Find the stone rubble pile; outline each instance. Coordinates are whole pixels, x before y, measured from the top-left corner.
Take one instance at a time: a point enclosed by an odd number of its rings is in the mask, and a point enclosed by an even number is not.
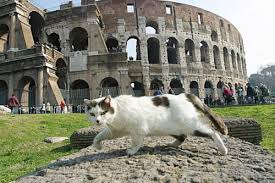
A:
[[[119,139],[104,141],[104,148],[100,151],[95,150],[92,146],[82,149],[77,153],[60,159],[38,170],[30,175],[23,177],[16,181],[19,183],[56,182],[68,182],[73,183],[90,182],[101,183],[105,182],[120,183],[131,182],[129,183],[156,182],[174,183],[183,182],[202,183],[207,182],[216,183],[220,182],[269,183],[275,182],[275,155],[270,153],[259,146],[253,144],[233,137],[222,137],[229,151],[227,156],[221,156],[216,148],[215,144],[209,139],[194,137],[188,137],[184,143],[178,148],[167,147],[166,145],[173,140],[171,137],[151,137],[145,138],[144,147],[134,156],[130,157],[126,155],[126,150],[130,145],[130,139],[125,137]]]

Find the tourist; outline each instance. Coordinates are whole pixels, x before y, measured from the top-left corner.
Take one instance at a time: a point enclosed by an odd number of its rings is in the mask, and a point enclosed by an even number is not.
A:
[[[66,107],[65,99],[61,101],[60,104],[61,113],[64,113],[65,105]]]
[[[47,101],[46,108],[46,113],[50,113],[51,111],[51,106],[49,101]]]
[[[45,114],[46,108],[45,102],[43,101],[40,111],[41,114]]]
[[[8,100],[8,105],[11,110],[11,113],[14,114],[14,108],[18,106],[19,106],[19,102],[17,98],[13,93],[12,95]]]

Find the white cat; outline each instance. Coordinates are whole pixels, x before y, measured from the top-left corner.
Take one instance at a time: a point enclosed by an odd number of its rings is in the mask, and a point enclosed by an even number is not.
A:
[[[176,139],[170,145],[177,147],[185,140],[186,136],[191,135],[211,138],[217,146],[222,155],[227,155],[227,150],[218,132],[227,135],[227,128],[221,119],[217,116],[195,96],[191,94],[172,95],[166,94],[161,96],[147,97],[136,97],[124,95],[113,98],[109,96],[92,100],[85,99],[84,102],[86,105],[86,113],[90,121],[105,125],[105,128],[94,138],[93,145],[98,149],[102,148],[101,143],[103,140],[112,139],[124,136],[130,136],[132,140],[132,147],[127,150],[127,154],[134,155],[140,148],[143,144],[144,137],[149,136],[172,136]]]

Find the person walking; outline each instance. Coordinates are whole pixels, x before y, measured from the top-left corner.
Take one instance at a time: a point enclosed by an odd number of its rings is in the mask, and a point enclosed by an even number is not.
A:
[[[48,115],[51,111],[51,106],[49,101],[47,101],[46,106],[46,112]]]
[[[64,110],[66,105],[65,100],[65,99],[60,102],[61,113],[62,113],[66,112]]]
[[[8,105],[12,112],[13,115],[14,113],[14,108],[18,106],[19,106],[19,102],[17,98],[13,93],[12,95],[8,100]]]
[[[40,113],[43,114],[45,114],[46,108],[45,102],[43,100],[43,103],[41,107]]]

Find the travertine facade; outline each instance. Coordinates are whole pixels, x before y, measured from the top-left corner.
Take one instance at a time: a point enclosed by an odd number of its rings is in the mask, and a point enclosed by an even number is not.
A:
[[[154,90],[162,86],[167,90],[170,86],[177,93],[184,91],[194,93],[203,99],[207,95],[217,99],[221,94],[222,83],[246,84],[247,78],[245,55],[242,38],[237,29],[224,18],[199,8],[184,4],[155,0],[103,0],[95,2],[91,0],[82,0],[81,6],[74,6],[71,2],[61,5],[59,10],[51,11],[41,10],[25,0],[2,1],[0,3],[1,14],[0,19],[0,52],[4,53],[0,57],[0,87],[6,98],[13,93],[17,94],[22,102],[29,105],[41,105],[41,102],[49,100],[53,103],[59,103],[62,98],[61,94],[72,103],[76,105],[81,103],[82,99],[88,97],[93,98],[103,95],[109,94],[113,95],[122,94],[151,95]],[[3,96],[0,101],[4,102]]]

